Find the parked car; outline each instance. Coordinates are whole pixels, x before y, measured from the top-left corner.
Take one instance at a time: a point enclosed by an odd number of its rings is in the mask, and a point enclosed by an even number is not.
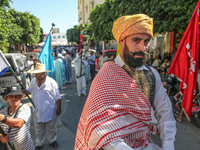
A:
[[[8,53],[3,55],[5,56],[5,57],[13,69],[17,76],[20,81],[25,88],[26,88],[27,83],[26,74],[27,76],[26,70],[27,66],[26,68],[27,59],[25,55],[18,53]],[[13,85],[17,84],[17,81],[15,77],[11,71],[9,70],[5,72],[4,73],[1,77],[0,75],[0,93],[1,95],[0,100],[2,103],[6,103],[5,102],[2,97],[4,95],[6,95],[6,91],[7,87],[9,87]]]
[[[28,60],[29,58],[30,60],[30,55],[32,55],[36,58],[40,57],[39,56],[39,52],[28,52],[24,53],[24,54]]]
[[[117,50],[100,50],[102,53],[107,52],[107,56],[110,58],[111,55],[115,55],[116,58],[116,56]],[[95,71],[98,72],[99,70],[99,54],[97,54],[96,58],[95,67]]]
[[[40,53],[42,49],[35,49],[31,52],[39,52]]]

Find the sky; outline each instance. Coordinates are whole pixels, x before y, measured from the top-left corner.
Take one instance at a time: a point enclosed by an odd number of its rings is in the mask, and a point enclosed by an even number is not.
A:
[[[40,25],[43,30],[43,32],[49,32],[52,26],[52,23],[55,23],[55,27],[53,28],[59,28],[60,32],[62,33],[66,33],[66,30],[70,28],[73,28],[74,25],[78,25],[78,0],[12,0],[13,3],[10,3],[11,8],[15,9],[17,11],[24,12],[28,12],[33,15],[40,19]]]

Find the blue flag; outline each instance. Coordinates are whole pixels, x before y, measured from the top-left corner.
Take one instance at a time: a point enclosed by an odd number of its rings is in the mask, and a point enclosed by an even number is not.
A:
[[[45,64],[45,69],[47,70],[51,70],[51,72],[47,72],[47,75],[52,77],[55,81],[55,69],[54,62],[54,58],[52,54],[52,49],[51,34],[51,30],[50,32],[43,47],[41,52],[39,56],[39,60],[40,60],[42,64]]]

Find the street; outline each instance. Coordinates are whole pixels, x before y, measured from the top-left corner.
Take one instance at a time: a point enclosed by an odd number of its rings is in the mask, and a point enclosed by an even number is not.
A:
[[[87,97],[88,96],[81,96],[80,99],[77,95],[76,83],[74,75],[74,67],[73,69],[73,75],[72,82],[65,85],[66,89],[60,91],[62,99],[62,111],[60,115],[57,120],[57,124],[58,128],[57,132],[58,134],[57,141],[59,145],[59,146],[58,150],[73,150],[75,141],[76,133],[77,128],[79,119],[85,102]],[[177,123],[177,131],[175,145],[175,149],[178,150],[200,150],[200,128],[196,126],[196,122],[192,119],[191,118],[191,123],[185,118],[184,118],[182,123]],[[159,135],[153,135],[152,138],[156,144],[160,146],[162,145],[160,140]],[[44,145],[45,146],[41,149],[44,150],[54,150],[54,148],[48,143],[47,138]],[[34,144],[35,144],[35,132],[33,122],[32,120],[31,125],[31,133]],[[27,103],[30,107],[31,105],[27,99],[23,99],[21,103]],[[91,80],[87,86],[87,95],[91,84]]]

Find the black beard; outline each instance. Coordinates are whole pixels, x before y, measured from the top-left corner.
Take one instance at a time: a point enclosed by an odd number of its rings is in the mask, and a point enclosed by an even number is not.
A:
[[[133,68],[141,67],[145,62],[145,53],[141,51],[139,51],[132,53],[130,52],[128,47],[127,46],[125,42],[124,54],[123,56],[125,61],[128,65],[129,66]],[[144,57],[141,58],[134,58],[135,55],[140,55]]]

